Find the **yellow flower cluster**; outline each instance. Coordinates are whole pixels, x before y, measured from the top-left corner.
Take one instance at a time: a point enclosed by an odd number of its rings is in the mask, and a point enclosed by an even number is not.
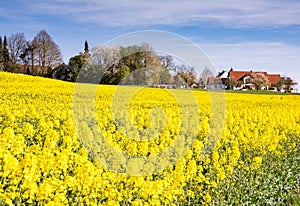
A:
[[[212,115],[214,109],[211,100],[211,96],[207,91],[168,90],[160,89],[97,85],[96,91],[92,85],[86,85],[85,90],[74,92],[75,84],[29,76],[10,74],[2,72],[0,78],[0,205],[23,205],[27,204],[58,205],[180,205],[211,204],[214,200],[214,195],[218,194],[218,187],[232,177],[236,170],[258,171],[264,161],[264,157],[270,154],[278,156],[284,155],[291,149],[299,153],[300,131],[300,96],[292,95],[270,95],[226,93],[226,107],[223,113],[218,110],[216,116]],[[212,132],[218,123],[222,122],[222,129],[218,138]],[[286,148],[281,144],[291,136],[298,137]],[[189,98],[192,93],[194,101]]]

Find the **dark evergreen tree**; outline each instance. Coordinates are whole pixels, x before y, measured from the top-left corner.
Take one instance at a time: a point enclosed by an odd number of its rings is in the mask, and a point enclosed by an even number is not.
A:
[[[3,71],[4,69],[4,63],[3,52],[2,37],[1,35],[0,37],[0,71]]]
[[[86,53],[84,53],[80,52],[79,54],[74,56],[69,59],[69,63],[68,65],[73,71],[73,76],[76,81],[76,79],[81,69],[87,61],[87,57]]]
[[[86,40],[84,44],[84,53],[89,53],[89,48],[87,40]]]
[[[6,71],[10,71],[9,58],[9,53],[7,41],[6,35],[5,34],[3,41],[3,50],[2,48],[3,62],[4,70]]]

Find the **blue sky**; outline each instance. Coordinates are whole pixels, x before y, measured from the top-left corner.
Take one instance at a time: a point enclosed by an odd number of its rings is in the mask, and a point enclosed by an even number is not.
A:
[[[228,70],[231,66],[236,70],[251,70],[266,71],[272,73],[278,73],[290,76],[300,83],[300,1],[287,0],[283,1],[271,0],[213,0],[209,1],[203,0],[187,0],[183,1],[175,0],[154,1],[144,0],[55,0],[51,1],[39,0],[14,0],[0,2],[0,35],[8,35],[18,32],[23,32],[29,41],[42,29],[46,30],[60,47],[66,61],[83,50],[84,41],[88,40],[90,47],[105,43],[123,34],[143,30],[158,30],[172,32],[187,38],[196,44],[208,55],[215,66],[216,70]]]

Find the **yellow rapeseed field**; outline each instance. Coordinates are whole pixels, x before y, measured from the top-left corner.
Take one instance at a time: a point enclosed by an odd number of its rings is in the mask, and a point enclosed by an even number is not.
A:
[[[201,91],[175,90],[99,85],[85,85],[84,90],[76,89],[75,84],[49,79],[1,72],[0,80],[0,205],[191,205],[270,205],[287,203],[289,193],[300,186],[300,96],[296,95],[224,93]],[[220,94],[220,98],[212,97]]]

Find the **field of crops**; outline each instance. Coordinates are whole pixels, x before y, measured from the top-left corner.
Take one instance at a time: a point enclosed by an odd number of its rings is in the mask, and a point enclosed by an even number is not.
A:
[[[12,74],[1,72],[0,78],[0,205],[191,205],[261,205],[298,204],[290,197],[300,188],[300,95],[275,95],[231,93],[145,88],[85,85],[77,87],[71,83],[29,76]]]

